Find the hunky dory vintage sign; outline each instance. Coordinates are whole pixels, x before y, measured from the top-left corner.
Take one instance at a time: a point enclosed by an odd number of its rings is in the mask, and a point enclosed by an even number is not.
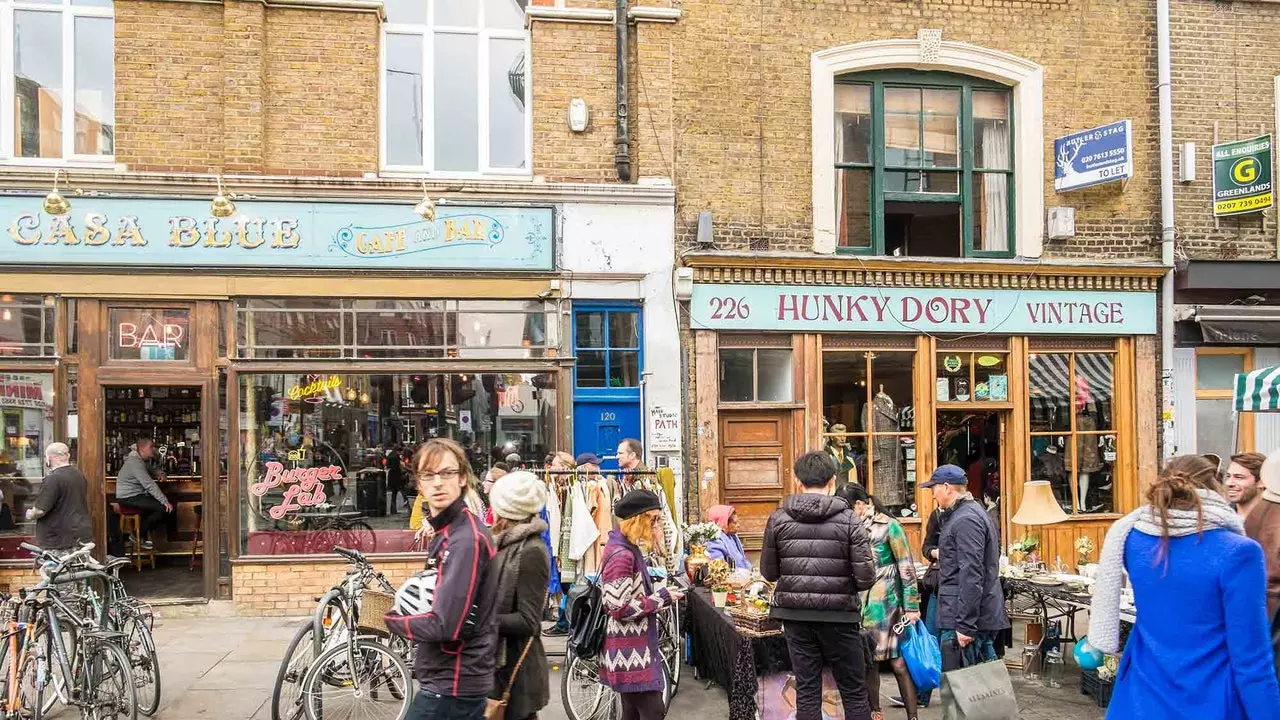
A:
[[[1156,297],[1153,293],[1060,291],[799,286],[732,285],[695,284],[691,307],[694,329],[737,330],[774,330],[821,332],[958,333],[1139,335],[1156,333]]]
[[[433,223],[420,219],[409,204],[237,202],[238,214],[221,219],[210,216],[208,200],[177,200],[73,198],[73,210],[65,216],[50,216],[41,210],[41,197],[0,196],[0,219],[6,231],[0,235],[0,262],[20,264],[327,268],[546,270],[553,269],[553,220],[551,208],[519,208],[440,206]]]

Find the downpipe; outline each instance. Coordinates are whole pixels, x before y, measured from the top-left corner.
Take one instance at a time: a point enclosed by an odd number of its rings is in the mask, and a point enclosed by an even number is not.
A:
[[[616,130],[614,163],[618,179],[623,182],[630,182],[632,178],[632,162],[629,149],[629,45],[628,0],[616,0],[615,7],[616,51]]]
[[[1171,74],[1170,0],[1156,0],[1160,176],[1161,260],[1166,270],[1161,282],[1161,355],[1162,409],[1163,427],[1161,447],[1162,464],[1175,453],[1174,433],[1175,428],[1173,388],[1174,340],[1175,231],[1173,161]]]

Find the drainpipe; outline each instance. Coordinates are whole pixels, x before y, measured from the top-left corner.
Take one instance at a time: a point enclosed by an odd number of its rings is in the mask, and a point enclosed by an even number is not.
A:
[[[629,146],[628,72],[629,54],[628,0],[616,0],[615,13],[616,44],[616,145],[614,161],[618,179],[623,182],[630,182],[632,173]]]
[[[1162,315],[1161,342],[1162,414],[1164,418],[1162,440],[1162,462],[1174,454],[1173,385],[1174,323],[1174,257],[1175,223],[1174,206],[1171,74],[1170,0],[1156,0],[1160,175],[1161,221],[1161,261],[1167,269],[1161,283],[1161,311]]]

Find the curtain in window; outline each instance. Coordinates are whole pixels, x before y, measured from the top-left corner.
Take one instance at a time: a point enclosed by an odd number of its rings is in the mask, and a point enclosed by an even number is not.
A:
[[[1007,175],[1000,173],[985,173],[981,176],[982,189],[983,220],[981,250],[990,251],[1008,250],[1008,206]],[[992,123],[985,126],[983,130],[983,141],[988,159],[988,167],[1008,167],[1010,159],[1009,154],[1009,134],[1007,128],[1000,124]]]

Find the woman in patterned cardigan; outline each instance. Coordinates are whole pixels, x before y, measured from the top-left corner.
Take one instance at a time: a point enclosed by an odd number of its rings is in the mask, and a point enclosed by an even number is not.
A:
[[[604,608],[608,616],[600,662],[600,676],[603,683],[619,693],[622,701],[622,720],[660,720],[666,715],[662,694],[664,682],[655,614],[681,599],[681,593],[663,588],[654,591],[644,556],[661,542],[660,501],[656,493],[636,489],[628,493],[617,503],[614,512],[621,521],[618,529],[610,531],[603,553],[601,578]]]

